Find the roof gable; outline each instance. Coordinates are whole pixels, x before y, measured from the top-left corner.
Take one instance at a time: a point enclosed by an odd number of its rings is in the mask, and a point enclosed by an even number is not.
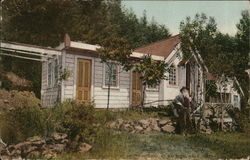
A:
[[[173,36],[167,39],[166,39],[152,43],[148,45],[143,46],[135,49],[134,51],[137,52],[147,54],[155,55],[159,56],[163,56],[163,57],[167,58],[174,49],[180,42],[179,34],[174,36]]]

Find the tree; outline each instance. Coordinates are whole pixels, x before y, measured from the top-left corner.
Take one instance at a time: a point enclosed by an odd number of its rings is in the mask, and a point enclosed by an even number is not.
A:
[[[68,0],[24,0],[6,0],[2,2],[2,13],[3,19],[1,27],[1,40],[11,41],[30,44],[53,47],[58,46],[63,39],[65,33],[68,33],[73,41],[81,41],[92,44],[100,44],[105,39],[111,37],[119,37],[127,40],[131,48],[135,48],[142,45],[166,38],[170,36],[169,31],[166,27],[161,25],[148,23],[146,20],[146,15],[140,20],[132,11],[130,12],[126,11],[121,5],[120,0],[111,0],[107,1],[103,0],[90,1]],[[3,57],[4,62],[3,67],[6,71],[11,71],[15,73],[19,76],[32,81],[34,85],[34,90],[37,96],[40,97],[41,73],[41,65],[40,63],[14,58],[9,58]],[[23,68],[31,68],[28,70],[23,70]]]
[[[97,49],[100,54],[101,62],[106,64],[105,65],[107,66],[106,71],[106,72],[108,75],[108,92],[107,105],[107,109],[109,109],[110,94],[111,80],[115,74],[113,73],[113,69],[114,65],[122,66],[121,71],[127,71],[131,69],[131,65],[129,62],[129,58],[132,53],[128,46],[127,41],[121,38],[107,38],[109,39],[105,39],[101,44],[101,48]]]
[[[141,74],[140,78],[142,82],[142,91],[141,104],[141,108],[143,108],[144,104],[145,95],[145,91],[147,86],[156,86],[160,84],[161,80],[167,79],[167,77],[165,73],[168,71],[168,65],[165,60],[153,60],[151,56],[152,55],[144,55],[139,62],[134,64],[133,68],[134,68],[133,72],[137,72]]]
[[[160,25],[153,21],[152,22],[148,22],[145,10],[144,13],[142,17],[140,18],[137,17],[132,10],[128,10],[121,6],[120,1],[117,2],[112,4],[110,17],[111,21],[111,23],[116,25],[117,27],[118,25],[117,32],[118,36],[123,38],[127,40],[129,44],[132,49],[161,40],[170,37],[171,35],[168,28],[164,25]]]
[[[246,11],[242,11],[242,18],[241,18],[239,23],[236,25],[238,30],[235,37],[236,37],[237,51],[237,55],[235,56],[234,71],[236,74],[236,76],[240,83],[244,92],[245,96],[245,102],[246,104],[248,97],[249,99],[249,84],[250,82],[249,77],[245,71],[246,70],[250,68],[249,64],[250,44],[250,20],[249,11],[245,10]]]

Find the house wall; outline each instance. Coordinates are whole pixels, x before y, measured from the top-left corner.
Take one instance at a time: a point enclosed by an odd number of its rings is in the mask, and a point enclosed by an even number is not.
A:
[[[217,89],[218,87],[217,91],[221,93],[230,93],[231,95],[231,104],[235,107],[239,108],[239,109],[241,108],[240,101],[240,95],[237,90],[233,87],[233,82],[234,84],[233,80],[229,80],[226,84],[225,87],[221,87],[220,88],[220,84],[218,82],[217,85]],[[235,103],[234,100],[234,96],[238,96],[238,101],[239,99],[238,103]],[[226,89],[224,90],[223,88],[224,88]]]
[[[96,108],[107,108],[107,100],[108,88],[104,84],[104,65],[101,61],[101,59],[96,57],[82,56],[71,51],[67,51],[65,55],[65,66],[70,72],[70,76],[63,84],[62,91],[63,96],[62,101],[69,99],[76,99],[76,84],[77,74],[76,76],[77,70],[77,59],[80,58],[87,59],[91,59],[92,63],[92,79],[91,96]],[[131,77],[132,75],[131,71],[128,72],[120,70],[118,81],[118,87],[111,87],[110,92],[110,108],[128,108],[132,102],[131,91],[132,85],[132,81]],[[147,89],[145,93],[145,101],[146,103],[159,100],[159,89]],[[152,105],[158,105],[158,103],[154,104]]]
[[[168,61],[169,65],[174,65],[176,68],[176,74],[177,84],[175,85],[169,85],[169,80],[164,80],[163,83],[163,90],[164,94],[163,98],[164,100],[163,105],[168,105],[171,100],[173,100],[180,92],[180,88],[183,87],[186,82],[186,75],[185,68],[178,65],[181,60],[180,53],[179,52],[174,50],[175,51],[172,56]],[[167,76],[170,74],[166,73]]]
[[[47,59],[47,61],[43,61],[42,64],[42,71],[41,88],[41,96],[42,106],[47,107],[53,107],[60,98],[60,87],[57,81],[54,78],[55,84],[51,86],[48,86],[48,64],[50,63],[54,63],[56,59],[58,62],[58,66],[62,65],[61,64],[61,56],[58,56],[52,59]],[[56,73],[53,74],[57,74],[59,77],[59,73],[58,72]],[[58,67],[58,71],[59,70],[60,67]]]
[[[130,103],[130,92],[131,76],[130,72],[122,71],[121,70],[118,79],[119,83],[118,87],[111,88],[110,91],[110,108],[128,108]],[[94,69],[95,67],[94,76],[94,93],[93,98],[96,105],[96,108],[106,108],[107,106],[107,101],[108,89],[104,84],[104,64],[102,63],[101,62],[100,58],[95,58],[94,61]]]
[[[108,88],[103,85],[104,77],[103,78],[104,72],[104,64],[102,63],[101,62],[100,58],[92,57],[87,57],[75,54],[72,54],[72,52],[67,52],[65,56],[65,67],[71,72],[70,76],[68,80],[64,82],[64,88],[63,92],[64,96],[63,100],[70,99],[75,99],[76,97],[76,81],[77,77],[76,73],[77,67],[77,58],[91,59],[92,63],[92,79],[91,96],[96,106],[96,108],[106,108],[107,106],[107,100]],[[119,86],[115,88],[111,87],[110,92],[110,108],[128,108],[130,103],[130,87],[131,79],[130,72],[122,71],[121,71],[119,75]]]

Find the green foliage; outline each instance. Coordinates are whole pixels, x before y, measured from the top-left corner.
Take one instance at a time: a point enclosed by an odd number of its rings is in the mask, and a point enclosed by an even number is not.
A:
[[[239,23],[236,25],[238,29],[236,36],[237,49],[238,53],[239,54],[235,55],[234,64],[234,68],[236,75],[236,76],[239,81],[244,92],[246,101],[248,100],[249,96],[249,85],[250,81],[249,76],[245,71],[245,70],[250,68],[249,63],[250,39],[249,40],[250,36],[250,20],[249,11],[247,10],[243,11],[242,12],[242,18],[241,18]],[[246,107],[246,105],[242,106],[245,107]]]
[[[143,85],[151,86],[158,85],[163,79],[167,79],[167,77],[165,73],[168,71],[168,63],[164,62],[166,61],[154,60],[152,59],[151,55],[146,55],[142,57],[140,61],[133,66],[134,68],[134,72],[142,73],[140,78],[142,81]]]
[[[45,136],[50,132],[53,130],[53,124],[51,120],[52,118],[49,111],[45,110],[43,110],[39,107],[37,106],[33,106],[35,107],[18,107],[12,110],[8,111],[2,112],[0,118],[0,126],[1,136],[4,141],[8,143],[13,143],[22,141],[29,137],[37,135],[38,136]]]
[[[139,18],[131,11],[125,9],[121,7],[117,7],[113,7],[111,17],[111,21],[118,26],[117,31],[119,36],[127,40],[131,48],[135,48],[161,40],[170,37],[171,35],[168,29],[164,25],[160,25],[153,21],[148,23],[147,19],[146,12],[144,12],[143,17]]]
[[[68,33],[73,41],[81,41],[92,44],[100,44],[104,39],[114,37],[119,37],[127,40],[131,48],[135,48],[140,46],[146,44],[166,38],[170,36],[168,29],[164,26],[153,23],[148,23],[145,16],[140,20],[133,12],[129,12],[122,8],[120,0],[116,1],[114,0],[106,1],[102,0],[92,1],[65,0],[67,1],[55,0],[46,0],[42,1],[26,0],[9,0],[1,2],[3,19],[1,27],[1,39],[11,41],[37,45],[55,47],[63,40],[65,33]],[[33,82],[33,90],[36,94],[40,98],[41,80],[41,64],[32,61],[14,58],[12,57],[3,57],[3,67],[4,71],[11,71],[22,77]]]
[[[233,117],[238,125],[239,125],[239,129],[242,133],[243,132],[249,136],[250,136],[250,123],[249,116],[247,112],[247,110],[244,110],[240,112],[239,110],[233,110]]]
[[[142,107],[144,103],[144,98],[146,86],[156,86],[160,84],[161,80],[167,79],[167,77],[165,73],[169,70],[168,68],[168,64],[163,60],[153,60],[151,57],[151,55],[144,55],[138,63],[135,63],[133,67],[134,69],[133,71],[141,74],[140,78],[142,82],[142,90],[141,107]]]
[[[104,63],[108,63],[113,61],[121,66],[124,70],[128,71],[131,67],[130,63],[129,62],[129,58],[132,53],[128,46],[127,41],[121,38],[108,38],[104,40],[103,40],[101,44],[101,48],[97,50],[100,54],[101,61]]]
[[[248,67],[249,57],[249,35],[250,31],[249,26],[250,26],[249,13],[248,11],[242,11],[242,17],[237,25],[238,30],[235,37],[220,33],[217,29],[215,20],[210,16],[209,20],[205,14],[197,14],[191,21],[191,17],[187,17],[185,21],[182,21],[180,25],[180,29],[181,47],[185,58],[189,58],[191,54],[200,54],[205,62],[205,64],[208,68],[209,72],[220,76],[223,75],[227,77],[236,77],[240,83],[245,95],[245,99],[248,99],[249,81],[249,77],[245,71]]]
[[[59,73],[59,78],[60,76],[59,80],[61,81],[65,81],[69,78],[71,73],[70,72],[68,69],[64,68],[64,70]]]
[[[67,101],[65,102],[57,105],[54,110],[53,112],[56,125],[56,131],[60,132],[67,133],[70,139],[74,139],[77,137],[80,141],[84,140],[90,142],[92,141],[94,136],[95,132],[93,124],[95,123],[94,110],[94,109],[93,105],[83,105],[77,104],[71,101]]]
[[[192,21],[190,17],[186,17],[186,21],[182,21],[180,25],[180,29],[181,47],[184,54],[184,58],[189,58],[192,54],[196,54],[194,55],[200,54],[209,70],[209,72],[219,75],[223,74],[229,76],[233,76],[233,63],[232,58],[234,54],[235,50],[235,46],[236,44],[234,38],[229,36],[230,35],[225,35],[221,33],[217,30],[217,25],[213,17],[208,17],[203,13],[201,14],[197,14]]]
[[[206,56],[207,52],[208,54],[209,49],[213,49],[214,45],[213,44],[214,37],[216,33],[217,29],[217,26],[214,19],[215,18],[209,17],[209,20],[207,17],[204,13],[201,14],[196,14],[193,20],[189,17],[186,18],[186,21],[182,21],[180,24],[180,32],[181,44],[181,48],[186,58],[190,57],[192,53],[197,54],[201,54],[202,56]],[[210,52],[212,51],[214,50],[210,50]]]
[[[206,96],[211,97],[216,97],[217,95],[217,86],[215,81],[206,81],[206,87],[205,85],[206,89]]]
[[[94,123],[96,122],[94,115],[94,110],[93,105],[78,105],[71,101],[66,101],[65,103],[59,104],[53,109],[43,109],[37,106],[23,107],[18,107],[12,110],[8,111],[1,112],[0,120],[0,127],[1,135],[4,141],[8,143],[14,143],[22,141],[29,137],[34,136],[40,136],[44,137],[48,136],[53,132],[60,132],[68,134],[69,138],[73,140],[77,138],[77,140],[82,141],[93,142],[95,136],[98,132],[97,128],[94,127]]]

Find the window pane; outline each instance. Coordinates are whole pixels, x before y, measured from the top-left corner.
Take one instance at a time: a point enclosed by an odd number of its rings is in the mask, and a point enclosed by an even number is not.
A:
[[[107,64],[106,62],[105,67],[105,85],[109,85],[109,84],[112,86],[117,86],[117,75],[118,77],[117,72],[117,68],[118,68],[116,64],[112,63]],[[109,77],[110,79],[110,84],[109,82]]]
[[[175,85],[176,83],[176,68],[173,66],[170,67],[169,76],[169,84]]]
[[[48,66],[48,86],[51,87],[52,81],[52,63],[49,63]]]

